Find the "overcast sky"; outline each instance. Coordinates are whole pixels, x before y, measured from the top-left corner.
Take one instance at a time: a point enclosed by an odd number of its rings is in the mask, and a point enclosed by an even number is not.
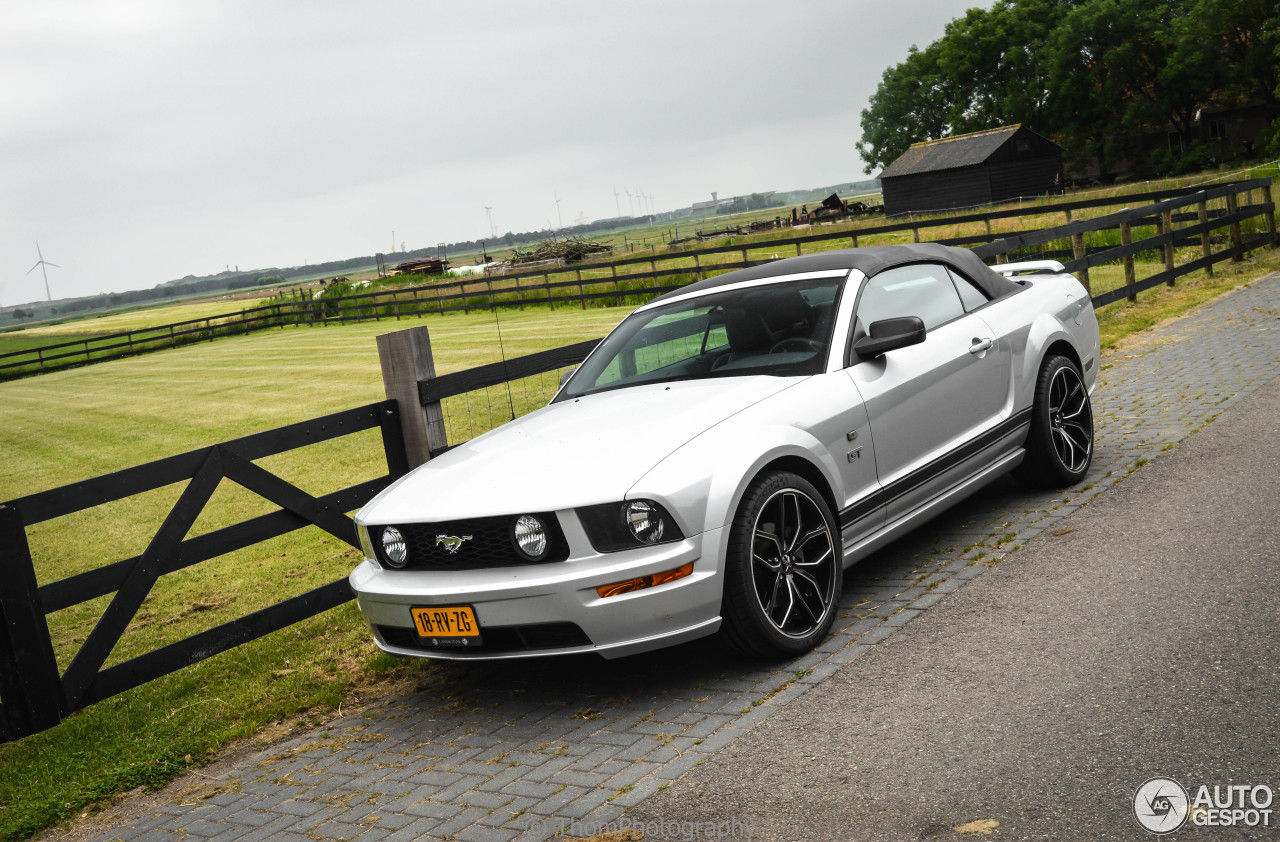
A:
[[[389,251],[393,240],[409,249],[488,235],[487,204],[499,233],[534,229],[557,223],[556,195],[565,225],[629,212],[626,190],[652,195],[657,211],[754,191],[815,187],[865,177],[855,149],[860,115],[885,68],[941,35],[945,23],[982,0],[784,0],[576,2],[197,2],[6,0],[0,4],[0,305],[44,299],[35,242],[45,251],[54,298],[148,287],[189,274],[292,265]]]

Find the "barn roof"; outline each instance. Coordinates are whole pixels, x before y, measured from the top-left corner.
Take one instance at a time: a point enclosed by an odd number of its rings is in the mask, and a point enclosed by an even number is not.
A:
[[[909,149],[884,169],[878,177],[883,178],[954,169],[983,163],[1017,132],[1021,129],[1021,123],[1012,125],[912,144]]]

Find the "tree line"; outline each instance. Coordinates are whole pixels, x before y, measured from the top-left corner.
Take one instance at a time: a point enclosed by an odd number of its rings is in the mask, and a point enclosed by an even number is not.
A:
[[[1096,165],[1101,179],[1109,182],[1123,166],[1146,175],[1196,170],[1221,161],[1263,153],[1280,156],[1280,5],[1271,0],[999,0],[989,10],[973,9],[947,24],[943,37],[921,49],[913,46],[904,61],[887,69],[861,118],[863,134],[856,146],[870,173],[891,163],[913,143],[1019,122],[1062,145],[1065,159],[1077,172]],[[1269,125],[1252,149],[1203,138],[1196,118],[1200,110],[1247,107],[1260,107]]]

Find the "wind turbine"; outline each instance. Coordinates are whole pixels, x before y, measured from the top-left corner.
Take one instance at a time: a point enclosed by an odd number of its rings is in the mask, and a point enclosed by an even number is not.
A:
[[[616,184],[613,188],[613,194],[615,197],[615,205],[618,218],[621,217],[619,195],[620,195],[616,189]]]
[[[560,206],[561,201],[558,197],[558,193],[553,187],[553,196],[555,197],[555,201],[557,212],[557,217],[559,228],[564,229]]]
[[[485,206],[485,208],[488,220],[491,236],[492,237],[496,237],[496,229],[494,226],[491,214],[492,208],[491,206]]]
[[[43,256],[37,240],[36,245],[39,258],[36,264],[31,267],[26,274],[29,275],[35,268],[40,267],[42,271],[44,282],[46,289],[47,300],[51,302],[51,293],[48,284],[46,266],[52,266],[56,268],[62,268],[58,264],[54,264],[45,260]]]
[[[634,209],[634,198],[632,193],[628,189],[624,188],[624,190],[628,196],[629,200],[630,216],[634,217],[635,214]]]

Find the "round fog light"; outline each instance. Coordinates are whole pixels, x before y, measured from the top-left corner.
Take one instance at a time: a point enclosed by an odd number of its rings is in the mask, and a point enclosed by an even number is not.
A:
[[[537,517],[529,515],[521,515],[514,525],[514,537],[519,550],[527,557],[532,560],[538,560],[546,555],[548,546],[546,527]]]
[[[665,524],[657,507],[648,501],[638,500],[624,504],[623,513],[624,520],[632,535],[640,542],[650,544],[656,543],[661,540]]]
[[[381,538],[385,559],[390,566],[396,568],[403,568],[407,562],[407,545],[403,536],[399,530],[394,527],[386,527],[382,530]]]

